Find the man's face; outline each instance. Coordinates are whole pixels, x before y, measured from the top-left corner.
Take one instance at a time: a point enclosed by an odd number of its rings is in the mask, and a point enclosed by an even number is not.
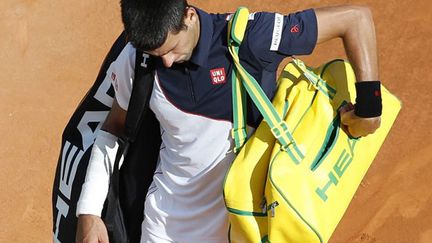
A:
[[[163,60],[164,66],[168,68],[172,66],[173,63],[180,63],[188,61],[191,57],[194,49],[197,44],[199,37],[199,23],[198,16],[195,9],[189,8],[187,11],[185,18],[185,25],[188,27],[176,34],[169,32],[166,40],[161,47],[155,49],[151,51],[148,51],[149,55],[158,56]]]

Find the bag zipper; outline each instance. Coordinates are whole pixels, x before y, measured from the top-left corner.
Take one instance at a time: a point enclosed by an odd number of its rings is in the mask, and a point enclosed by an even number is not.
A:
[[[276,201],[274,201],[274,202],[270,204],[267,208],[267,210],[270,210],[271,212],[271,217],[275,217],[275,208],[280,204]]]

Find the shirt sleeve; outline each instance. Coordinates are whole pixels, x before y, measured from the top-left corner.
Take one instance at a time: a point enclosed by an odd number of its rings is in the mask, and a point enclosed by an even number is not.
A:
[[[265,65],[269,63],[277,62],[278,64],[285,56],[300,55],[306,55],[311,54],[316,45],[317,39],[317,21],[314,9],[309,9],[303,11],[290,14],[286,16],[276,13],[259,12],[254,14],[254,19],[249,21],[247,32],[245,40],[246,47],[253,56]]]
[[[127,110],[128,108],[129,102],[131,95],[134,77],[135,67],[135,62],[136,50],[129,42],[119,55],[115,61],[111,63],[106,75],[106,78],[110,79],[113,85],[115,93],[115,98],[119,105],[122,109]]]

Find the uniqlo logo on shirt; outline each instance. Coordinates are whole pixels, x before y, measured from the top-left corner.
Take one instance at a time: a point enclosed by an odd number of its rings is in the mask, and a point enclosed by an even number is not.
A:
[[[226,83],[226,78],[225,69],[223,68],[216,68],[218,69],[214,69],[210,70],[210,75],[212,82],[213,85],[216,85]]]

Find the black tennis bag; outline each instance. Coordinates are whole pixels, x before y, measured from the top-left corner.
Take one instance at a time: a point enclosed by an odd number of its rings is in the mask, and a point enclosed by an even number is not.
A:
[[[137,51],[134,88],[136,84],[141,84],[147,80],[151,80],[150,86],[146,86],[147,94],[133,92],[132,96],[139,96],[144,97],[136,102],[131,96],[127,117],[131,116],[132,111],[141,111],[137,114],[132,115],[139,118],[133,119],[127,118],[126,125],[128,131],[121,138],[122,148],[128,147],[125,151],[119,151],[120,154],[125,154],[125,159],[118,175],[118,190],[112,185],[115,180],[111,179],[108,198],[105,204],[102,216],[109,232],[110,242],[139,242],[143,217],[144,202],[147,189],[151,183],[157,160],[161,141],[160,136],[159,124],[154,115],[148,107],[148,101],[153,80],[151,76],[151,66],[141,65],[144,60],[142,52]],[[98,131],[101,127],[111,107],[114,96],[114,91],[109,78],[105,79],[106,73],[111,63],[116,59],[127,43],[123,32],[115,42],[103,62],[96,80],[75,111],[64,130],[62,137],[62,143],[55,176],[52,194],[53,224],[53,242],[71,243],[75,241],[77,219],[75,215],[77,203],[85,177],[91,150]],[[119,237],[119,229],[122,223],[127,235]],[[116,205],[120,206],[120,212],[112,211],[118,209]],[[135,124],[130,124],[130,121],[135,121]],[[135,132],[133,126],[138,126]],[[117,223],[116,219],[122,221]]]

